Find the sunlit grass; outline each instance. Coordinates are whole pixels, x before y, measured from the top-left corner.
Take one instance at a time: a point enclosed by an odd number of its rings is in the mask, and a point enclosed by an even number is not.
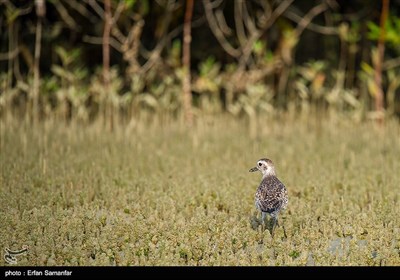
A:
[[[111,133],[94,126],[47,124],[34,129],[19,123],[1,124],[0,177],[0,249],[3,253],[6,247],[17,250],[28,244],[29,252],[18,257],[18,265],[327,265],[400,265],[400,208],[399,204],[400,184],[400,155],[399,124],[390,120],[381,130],[372,124],[325,123],[272,121],[266,125],[259,125],[256,135],[250,138],[246,123],[229,120],[218,120],[211,122],[202,122],[189,132],[181,127],[172,125],[128,128],[118,128]],[[289,193],[288,209],[279,216],[287,234],[285,239],[282,227],[277,227],[274,240],[266,230],[260,245],[260,231],[252,229],[251,222],[255,213],[254,194],[260,180],[260,174],[247,172],[262,157],[270,157],[275,163],[278,176],[286,185]],[[260,118],[259,124],[267,121]]]

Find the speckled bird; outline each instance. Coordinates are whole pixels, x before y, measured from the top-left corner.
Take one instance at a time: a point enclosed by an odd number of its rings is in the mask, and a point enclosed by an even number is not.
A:
[[[271,231],[271,235],[273,236],[275,227],[278,223],[278,216],[281,210],[286,209],[288,202],[288,196],[286,188],[284,184],[277,178],[275,168],[273,163],[270,159],[265,158],[258,160],[256,167],[251,168],[249,172],[261,171],[262,175],[262,180],[256,192],[255,197],[255,205],[257,209],[261,212],[261,218],[262,232],[265,221],[266,215],[269,214],[273,220],[273,223]]]

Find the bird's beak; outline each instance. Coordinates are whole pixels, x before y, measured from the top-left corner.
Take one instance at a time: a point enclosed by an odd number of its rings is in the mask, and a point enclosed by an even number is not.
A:
[[[250,169],[249,172],[253,172],[258,171],[258,168],[256,167],[254,167]]]

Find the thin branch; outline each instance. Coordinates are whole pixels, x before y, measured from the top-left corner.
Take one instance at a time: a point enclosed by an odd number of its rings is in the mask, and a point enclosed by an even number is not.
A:
[[[74,20],[68,13],[67,9],[63,6],[62,2],[58,1],[56,1],[55,0],[54,5],[61,17],[71,29],[80,29],[79,27]]]
[[[337,2],[336,0],[326,0],[326,2],[330,9],[331,8],[332,10],[336,10],[340,8],[340,6]]]
[[[337,35],[338,33],[338,31],[336,27],[324,26],[318,25],[310,22],[306,28],[310,30],[321,34],[328,35]],[[289,19],[299,24],[299,23],[303,18],[302,16],[298,15],[294,12],[290,10],[288,10],[282,15],[285,16]]]
[[[237,70],[239,72],[243,71],[251,54],[252,49],[255,42],[258,40],[262,33],[257,31],[257,32],[252,33],[246,45],[243,49],[243,54],[240,58],[239,63]]]
[[[388,60],[383,63],[382,70],[387,70],[392,69],[398,67],[400,67],[400,57],[396,57],[398,58],[395,58]]]
[[[221,29],[222,32],[226,35],[230,35],[232,34],[232,30],[227,24],[224,17],[223,12],[222,10],[216,10],[215,15],[216,19],[218,23],[218,25]]]
[[[330,7],[325,3],[327,2],[322,2],[322,3],[312,8],[300,21],[295,31],[297,36],[299,36],[310,23],[314,17],[328,9]]]
[[[146,62],[143,66],[145,69],[146,72],[149,68],[151,68],[154,63],[150,58],[154,59],[152,60],[157,60],[159,57],[159,55],[164,48],[166,44],[172,40],[172,38],[177,36],[181,33],[183,29],[183,25],[180,25],[174,29],[167,35],[159,41],[156,47],[151,51],[148,50],[143,47],[143,45],[140,46],[141,55],[145,58],[150,60]],[[192,21],[192,28],[194,28],[199,26],[206,21],[204,17],[201,17],[197,19]],[[155,52],[157,55],[153,56]]]
[[[212,3],[210,1],[210,5],[211,9],[214,9],[218,7],[222,4],[223,0],[217,0]]]
[[[163,37],[168,30],[172,19],[174,3],[174,0],[169,0],[166,7],[166,12],[164,13],[165,15],[162,19],[161,23],[161,28],[159,28],[155,34],[156,39],[157,38],[159,38]]]
[[[111,25],[114,25],[115,22],[117,22],[121,14],[125,8],[125,3],[124,1],[120,1],[119,3],[118,1],[118,5],[116,9],[113,18],[112,16],[112,21]]]
[[[242,1],[242,6],[243,20],[246,26],[250,33],[256,31],[257,29],[255,23],[250,19],[252,18],[249,14],[247,7],[247,1]]]
[[[216,38],[225,51],[230,55],[234,57],[238,57],[241,53],[239,50],[234,48],[226,39],[223,33],[219,27],[217,22],[213,14],[213,10],[215,2],[213,5],[209,0],[204,0],[203,3],[205,10],[206,17],[210,26],[210,28]]]
[[[112,27],[111,32],[112,35],[118,40],[121,45],[122,45],[126,42],[127,38],[126,40],[127,37],[121,32],[117,26],[117,25],[114,24]]]
[[[239,42],[241,46],[244,46],[245,45],[248,38],[247,38],[243,22],[243,16],[242,5],[242,1],[234,1],[234,18],[236,30],[237,37]]]
[[[132,27],[125,42],[124,42],[122,46],[123,54],[123,58],[127,61],[128,61],[131,67],[131,71],[133,68],[136,72],[136,69],[140,68],[138,63],[137,58],[139,52],[140,44],[141,46],[140,38],[143,28],[144,24],[144,20],[140,20]]]
[[[266,19],[270,17],[272,13],[272,9],[270,4],[269,1],[262,0],[258,2],[263,8],[264,12],[265,13],[261,16],[260,21],[266,21]]]
[[[14,63],[14,74],[17,81],[23,80],[23,78],[20,71],[20,65],[19,58],[18,54],[15,58]],[[19,34],[20,26],[20,22],[17,21],[15,25],[14,26],[16,35],[17,34]],[[19,49],[19,41],[18,43],[19,37],[17,36],[15,36],[14,40],[15,40],[14,44],[15,48],[13,49]]]
[[[263,31],[270,27],[281,14],[291,5],[294,0],[289,0],[287,1],[281,2],[279,6],[274,10],[271,16],[265,24],[265,26],[263,26],[263,30],[258,30],[252,33],[246,45],[243,49],[243,55],[240,57],[239,64],[237,71],[240,73],[244,68],[246,65],[251,54],[251,51],[254,44],[260,37],[263,33],[262,31]]]
[[[104,24],[103,39],[103,80],[106,90],[108,90],[110,81],[110,37],[112,21],[111,2],[111,0],[105,0],[104,3],[105,20]]]
[[[380,19],[380,31],[378,41],[378,52],[375,63],[375,67],[374,78],[377,90],[375,96],[375,109],[378,113],[383,111],[383,95],[384,95],[382,87],[382,62],[384,58],[385,46],[386,29],[385,24],[386,24],[389,11],[389,0],[383,0],[382,5]],[[381,116],[378,120],[378,123],[381,124],[383,120]]]
[[[276,20],[294,1],[295,0],[288,0],[280,3],[280,4],[272,13],[270,17],[263,28],[266,29],[270,27]]]
[[[94,14],[89,11],[85,6],[81,4],[81,1],[73,1],[67,0],[69,1],[63,1],[67,4],[72,8],[78,12],[78,13],[87,18],[93,23],[95,22],[95,18]]]
[[[18,55],[20,50],[18,46],[17,48],[16,48],[9,52],[5,53],[0,53],[0,61],[8,60],[12,60],[13,59]]]
[[[97,44],[101,45],[103,43],[102,41],[102,37],[97,37],[86,35],[83,36],[83,41],[87,43],[93,44]],[[120,52],[121,52],[121,43],[116,40],[115,39],[111,37],[110,40],[110,45],[115,49]]]
[[[31,5],[24,8],[18,8],[18,16],[20,16],[28,14],[32,11],[33,5]],[[9,10],[15,10],[16,8],[14,4],[8,0],[2,0],[0,3],[1,4],[5,5]]]
[[[100,17],[100,18],[104,18],[104,11],[100,5],[95,1],[97,0],[84,0],[84,2],[88,3]]]
[[[183,26],[178,26],[166,36],[160,40],[155,48],[151,52],[150,56],[146,63],[142,66],[141,71],[146,72],[150,69],[159,58],[161,53],[165,46],[167,42],[171,40],[171,38],[175,37],[176,36],[183,30]]]
[[[34,63],[33,74],[33,89],[32,94],[33,100],[33,118],[36,122],[39,118],[39,101],[40,79],[40,64],[41,50],[42,28],[42,20],[45,15],[45,4],[44,0],[35,0],[36,13],[37,17],[35,37]]]
[[[183,41],[183,51],[182,60],[184,72],[184,76],[182,82],[183,105],[185,116],[185,120],[187,125],[191,126],[193,122],[192,103],[191,80],[191,73],[190,69],[191,53],[190,49],[191,45],[191,24],[193,12],[194,0],[186,0],[186,8],[184,20]]]

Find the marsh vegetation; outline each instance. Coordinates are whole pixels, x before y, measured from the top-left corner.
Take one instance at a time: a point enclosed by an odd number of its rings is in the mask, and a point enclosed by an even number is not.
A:
[[[36,128],[16,122],[1,126],[0,221],[0,248],[21,248],[24,244],[29,246],[28,254],[18,257],[18,265],[304,265],[400,265],[400,222],[399,217],[400,155],[399,124],[395,121],[387,122],[384,128],[371,123],[365,123],[355,126],[341,121],[309,122],[290,120],[259,119],[260,126],[254,138],[250,137],[247,122],[213,118],[201,121],[191,130],[176,124],[162,126],[158,124],[138,125],[130,129],[126,127],[109,132],[96,125],[88,126],[75,124],[61,125],[48,121]],[[261,177],[247,171],[264,155],[274,160],[279,178],[286,184],[289,194],[289,208],[280,216],[288,237],[283,234],[282,226],[277,228],[273,240],[267,230],[263,234],[263,243],[259,244],[261,231],[254,229],[254,193]]]

